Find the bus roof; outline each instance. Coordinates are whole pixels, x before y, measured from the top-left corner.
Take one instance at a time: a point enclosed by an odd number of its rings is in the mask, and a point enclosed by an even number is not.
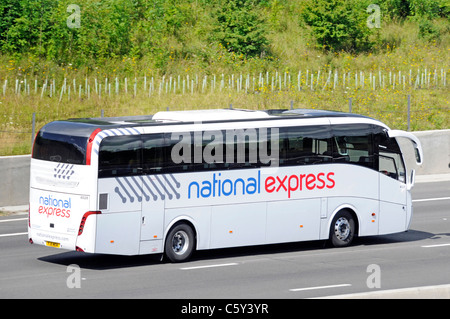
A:
[[[210,121],[233,120],[241,120],[254,119],[267,118],[271,116],[265,111],[254,110],[238,109],[207,109],[205,110],[175,111],[165,111],[156,113],[153,117],[153,120],[160,121],[194,122],[195,121]]]
[[[103,130],[108,129],[144,126],[162,125],[182,123],[209,122],[237,121],[250,120],[292,119],[321,118],[356,118],[372,120],[371,118],[357,114],[325,110],[305,109],[280,109],[258,110],[236,109],[206,109],[204,110],[168,111],[157,112],[153,115],[90,118],[70,119],[63,121],[57,121],[49,123],[42,128],[44,132],[64,134],[66,132],[72,135],[81,136],[89,136],[95,130],[99,128]]]
[[[152,115],[135,116],[113,117],[107,117],[83,119],[77,119],[76,121],[88,123],[88,122],[106,125],[146,125],[159,124],[171,122],[178,122],[180,123],[202,121],[200,122],[211,122],[242,120],[262,120],[266,119],[299,118],[337,117],[365,118],[371,119],[368,117],[356,114],[336,111],[309,109],[275,109],[261,110],[233,109],[208,109],[194,110],[172,111],[162,111]]]

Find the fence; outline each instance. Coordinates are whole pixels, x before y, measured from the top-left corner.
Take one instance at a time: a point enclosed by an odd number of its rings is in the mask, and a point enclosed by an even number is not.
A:
[[[37,79],[17,78],[11,83],[5,78],[2,88],[2,96],[11,93],[28,96],[34,94],[39,94],[41,99],[45,97],[70,100],[76,97],[89,99],[95,94],[98,98],[122,94],[131,94],[135,96],[141,94],[150,96],[165,94],[187,94],[230,91],[239,93],[279,91],[286,90],[311,90],[362,89],[378,90],[383,89],[396,89],[446,88],[447,84],[446,76],[447,72],[446,68],[430,70],[422,69],[395,72],[389,71],[353,71],[343,72],[336,69],[327,71],[319,70],[315,71],[306,69],[295,74],[290,72],[261,72],[257,74],[197,75],[163,75],[159,77],[150,76],[136,77],[130,81],[126,76],[122,79],[117,77],[100,79],[96,78],[64,78],[59,83],[54,79]]]
[[[169,105],[174,109],[180,109],[176,105],[181,102],[186,107],[229,107],[230,103],[243,108],[288,108],[292,107],[321,108],[353,112],[376,118],[394,127],[408,130],[448,128],[450,110],[446,96],[449,92],[446,78],[447,66],[433,69],[424,68],[393,71],[344,71],[336,69],[320,70],[305,69],[294,72],[265,71],[256,73],[222,74],[188,74],[152,76],[120,77],[93,77],[67,76],[63,78],[28,78],[24,75],[14,79],[4,79],[1,84],[0,111],[0,156],[30,153],[32,141],[39,126],[59,118],[114,116],[139,112],[152,113]],[[438,125],[418,125],[439,117],[443,118]],[[368,103],[363,99],[376,95],[380,101]],[[124,109],[125,103],[139,107]],[[391,100],[380,100],[385,97],[394,97]]]
[[[2,130],[0,127],[0,140],[3,146],[3,154],[0,153],[0,155],[21,154],[27,154],[31,152],[32,146],[37,128],[37,119],[40,114],[35,112],[33,112],[30,117],[28,122],[28,126],[19,131],[14,131]],[[411,119],[412,115],[421,111],[411,111],[411,95],[407,95],[405,98],[405,102],[406,108],[393,111],[386,112],[388,115],[399,114],[406,117],[406,126],[408,131],[411,130]],[[349,97],[348,102],[348,107],[347,111],[351,113],[355,107],[353,99]],[[98,114],[92,113],[92,117],[105,117],[105,112],[102,108]],[[293,108],[295,107],[294,101],[291,101],[289,105],[286,105],[286,109]],[[232,104],[227,105],[223,108],[233,108]],[[447,111],[449,108],[441,108]],[[14,151],[15,147],[19,150]],[[169,110],[168,106],[165,110]],[[43,122],[41,118],[39,122]],[[7,148],[9,143],[9,149]],[[4,135],[2,139],[2,134]]]

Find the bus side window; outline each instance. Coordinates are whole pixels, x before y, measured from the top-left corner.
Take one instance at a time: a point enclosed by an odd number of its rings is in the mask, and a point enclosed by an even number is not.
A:
[[[193,132],[182,132],[178,133],[164,133],[165,141],[165,145],[164,160],[165,158],[164,171],[165,173],[192,172],[194,171],[194,139]]]
[[[400,148],[395,138],[389,138],[385,132],[381,132],[375,135],[375,139],[378,149],[378,171],[390,177],[398,180],[404,183],[406,182],[406,175],[404,163],[402,157]]]
[[[333,161],[340,163],[347,163],[354,164],[374,169],[373,144],[372,126],[365,124],[350,124],[348,125],[342,125],[333,127],[334,135],[335,133],[334,144],[335,149],[333,153]]]
[[[141,173],[141,169],[142,145],[140,136],[111,136],[103,139],[100,145],[99,156],[99,172],[98,174],[99,178],[129,176],[137,175]]]
[[[165,152],[168,144],[164,138],[164,134],[159,133],[155,134],[143,135],[143,157],[142,164],[144,173],[149,174],[158,174],[162,173],[165,165]]]
[[[323,125],[318,126],[290,127],[280,128],[279,139],[280,166],[299,165],[307,165],[327,163],[331,161],[331,143],[329,126]]]

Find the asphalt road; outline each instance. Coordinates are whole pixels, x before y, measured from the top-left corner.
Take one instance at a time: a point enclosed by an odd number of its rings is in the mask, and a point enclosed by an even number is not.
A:
[[[382,292],[394,289],[448,285],[450,281],[450,181],[417,183],[413,191],[414,215],[410,231],[398,234],[375,237],[359,238],[350,248],[325,248],[323,242],[317,241],[312,242],[197,252],[190,263],[174,264],[161,262],[157,256],[137,256],[133,257],[94,255],[60,250],[29,244],[27,240],[27,214],[0,217],[0,298],[165,298],[176,299],[195,298],[254,299],[281,298],[311,298],[346,294]],[[206,308],[193,308],[193,302],[189,311],[210,311]],[[240,309],[229,307],[230,311]],[[221,310],[225,313],[225,304]]]

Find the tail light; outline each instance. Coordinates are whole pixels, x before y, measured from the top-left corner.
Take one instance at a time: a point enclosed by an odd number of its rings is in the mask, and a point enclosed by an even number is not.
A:
[[[85,223],[86,223],[87,218],[91,215],[101,214],[101,211],[87,211],[83,216],[80,223],[78,235],[79,237],[83,232]]]

